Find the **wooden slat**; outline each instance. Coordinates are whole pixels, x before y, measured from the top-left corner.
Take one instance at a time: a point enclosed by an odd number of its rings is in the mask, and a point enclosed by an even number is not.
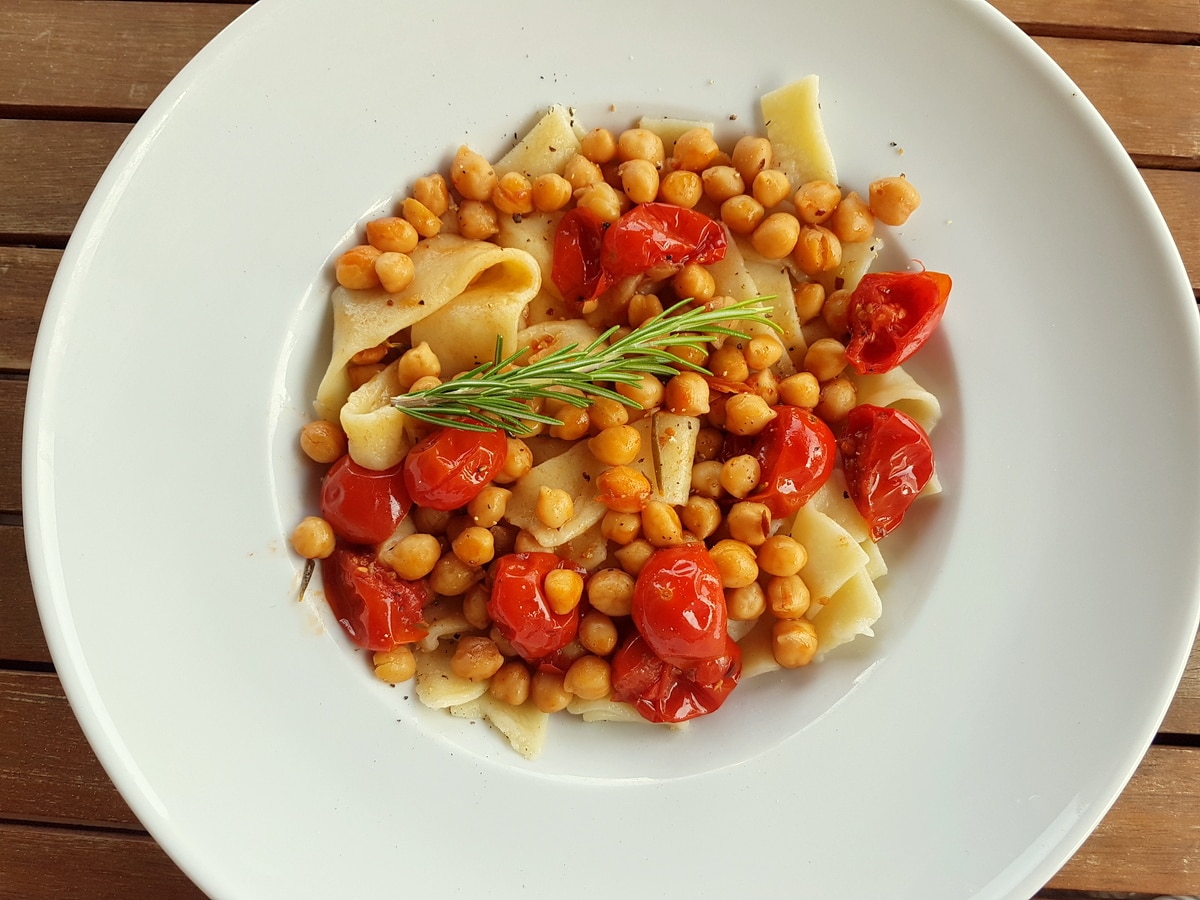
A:
[[[0,900],[128,900],[132,898],[153,898],[157,900],[204,900],[204,895],[175,865],[157,844],[146,835],[101,833],[64,829],[0,824]]]
[[[25,555],[23,528],[13,525],[0,525],[0,630],[0,660],[27,663],[47,663],[51,661],[39,619]]]
[[[1200,636],[1197,636],[1184,673],[1171,705],[1160,728],[1163,733],[1200,736]]]
[[[1156,0],[1152,3],[1134,3],[1127,0],[989,0],[995,7],[1028,32],[1040,35],[1069,35],[1079,37],[1104,37],[1108,39],[1182,43],[1196,40],[1200,33],[1200,7],[1195,0]]]
[[[28,372],[39,323],[50,287],[62,253],[56,250],[0,246],[0,319],[4,324],[0,332],[0,371]]]
[[[1080,850],[1048,884],[1052,888],[1172,895],[1200,895],[1200,749],[1152,747],[1122,796]]]
[[[57,0],[7,0],[0,10],[0,109],[25,110],[36,115],[52,108],[69,111],[86,111],[90,117],[120,116],[129,121],[144,110],[182,66],[246,7],[240,5],[195,3],[117,2],[110,0]]]
[[[1200,171],[1182,171],[1162,169],[1141,169],[1141,173],[1152,193],[1171,231],[1189,274],[1193,291],[1200,293]]]
[[[24,381],[0,379],[0,513],[20,511],[21,505],[21,479],[20,474],[21,440],[26,385]]]

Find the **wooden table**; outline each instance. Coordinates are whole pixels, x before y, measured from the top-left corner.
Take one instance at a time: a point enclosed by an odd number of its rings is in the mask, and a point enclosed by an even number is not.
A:
[[[67,705],[42,635],[24,556],[20,487],[20,437],[28,372],[39,317],[63,249],[86,198],[132,124],[180,67],[246,6],[221,2],[135,2],[131,0],[0,0],[0,898],[198,897],[200,893],[146,834],[97,763]],[[1200,292],[1200,0],[996,0],[996,5],[1042,45],[1093,100],[1134,158],[1170,224],[1196,289]],[[1095,833],[1038,896],[1081,899],[1099,892],[1200,895],[1200,652],[1197,648],[1165,722],[1132,781]]]

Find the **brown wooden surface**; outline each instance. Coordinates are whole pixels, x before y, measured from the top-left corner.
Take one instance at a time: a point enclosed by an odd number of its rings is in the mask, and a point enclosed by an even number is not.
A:
[[[201,897],[140,826],[89,750],[61,690],[40,628],[24,555],[20,489],[20,440],[26,381],[36,330],[62,249],[95,182],[141,112],[186,61],[245,7],[237,3],[145,2],[138,0],[0,0],[0,898]],[[996,0],[995,5],[1037,40],[1094,102],[1139,166],[1179,245],[1194,289],[1200,292],[1200,0]],[[1200,648],[1198,643],[1155,744],[1115,806],[1073,859],[1051,880],[1043,896],[1080,899],[1101,892],[1200,895]]]

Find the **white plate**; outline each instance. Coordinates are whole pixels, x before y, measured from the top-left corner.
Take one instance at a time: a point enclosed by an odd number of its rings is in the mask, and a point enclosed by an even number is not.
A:
[[[653,13],[640,2],[422,5],[365,0],[262,0],[193,61],[147,112],[105,175],[77,228],[50,297],[31,376],[25,444],[25,517],[35,589],[58,671],[96,753],[145,826],[203,889],[217,897],[342,896],[404,887],[436,896],[605,895],[871,897],[1028,897],[1083,841],[1130,776],[1166,710],[1196,628],[1199,523],[1197,316],[1186,276],[1160,215],[1125,153],[1080,92],[1016,29],[981,2],[698,2]],[[585,122],[623,125],[640,113],[714,117],[731,134],[753,123],[758,94],[810,71],[821,74],[824,118],[845,184],[859,188],[878,175],[906,172],[925,197],[916,219],[890,236],[892,264],[914,257],[955,277],[943,331],[914,368],[944,399],[948,415],[935,435],[946,490],[893,545],[879,633],[801,675],[747,684],[723,711],[684,734],[556,723],[544,759],[523,763],[488,729],[424,711],[373,679],[319,605],[295,603],[300,568],[284,537],[311,500],[311,473],[294,450],[327,345],[328,260],[416,177],[445,162],[463,140],[494,157],[552,101],[576,106]]]

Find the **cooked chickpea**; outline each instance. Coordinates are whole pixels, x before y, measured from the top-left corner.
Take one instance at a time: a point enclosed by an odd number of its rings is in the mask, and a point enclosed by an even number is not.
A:
[[[621,545],[625,545],[638,538],[641,533],[641,516],[637,513],[625,513],[608,510],[601,520],[601,534],[605,539]]]
[[[714,499],[697,495],[691,495],[680,512],[681,523],[687,531],[703,540],[712,535],[717,529],[721,522],[721,509]]]
[[[463,145],[458,150],[451,165],[451,181],[454,187],[464,199],[481,201],[489,199],[497,181],[497,177],[494,169],[483,156]]]
[[[551,415],[560,420],[561,424],[550,426],[549,431],[551,437],[574,441],[578,440],[587,435],[590,425],[590,420],[587,409],[564,403],[552,410]]]
[[[450,198],[449,189],[445,180],[441,174],[436,173],[416,179],[414,183],[412,196],[435,215],[440,217],[446,213],[450,207]]]
[[[801,227],[795,216],[786,212],[776,212],[766,217],[754,228],[750,241],[756,252],[767,259],[784,259],[792,253],[799,238]]]
[[[442,224],[441,219],[421,203],[414,198],[407,198],[402,202],[401,213],[404,219],[410,222],[421,237],[428,238],[438,234]]]
[[[660,184],[659,171],[653,163],[644,159],[632,159],[620,164],[617,171],[624,194],[634,203],[649,203],[656,199]]]
[[[580,139],[580,153],[587,159],[597,164],[608,163],[616,157],[617,151],[616,139],[611,131],[605,128],[595,128]]]
[[[385,341],[372,347],[357,352],[350,357],[349,364],[354,365],[373,364],[381,362],[387,355],[389,348],[388,342]]]
[[[686,343],[669,347],[667,351],[680,359],[682,364],[673,364],[679,371],[688,371],[690,366],[696,366],[705,367],[710,353],[704,347]]]
[[[803,222],[815,225],[827,222],[841,200],[841,191],[834,185],[828,182],[819,180],[803,184],[795,193],[793,201],[798,216]]]
[[[798,318],[802,324],[806,324],[820,314],[826,301],[826,293],[823,285],[818,282],[803,282],[795,287],[794,296]]]
[[[531,213],[534,208],[532,185],[531,181],[521,173],[513,171],[500,176],[492,192],[491,199],[493,204],[499,212],[508,215],[523,215]]]
[[[636,459],[642,448],[641,436],[637,429],[628,425],[616,425],[602,430],[588,441],[588,446],[593,456],[600,462],[608,466],[626,465]]]
[[[720,429],[709,427],[704,427],[699,430],[697,436],[695,453],[693,458],[695,463],[714,460],[719,456],[724,444],[724,434]]]
[[[389,684],[397,684],[410,680],[416,674],[416,659],[410,645],[402,644],[390,650],[374,652],[372,661],[376,677]]]
[[[484,486],[476,496],[471,499],[467,506],[467,512],[472,524],[485,528],[490,528],[498,524],[506,513],[508,503],[512,495],[510,490],[491,484]]]
[[[423,341],[416,346],[408,350],[401,356],[396,365],[396,376],[401,385],[408,387],[421,378],[427,376],[441,376],[441,362],[427,342]]]
[[[325,559],[334,551],[336,540],[332,527],[326,520],[317,516],[308,516],[301,520],[291,535],[291,544],[296,553],[306,559]]]
[[[809,276],[814,276],[839,268],[842,258],[842,246],[836,235],[830,230],[820,225],[806,225],[801,228],[797,243],[793,251],[793,258],[802,271]]]
[[[618,384],[614,386],[618,393],[637,404],[644,410],[656,408],[662,404],[664,395],[664,387],[657,377],[649,374],[641,375],[639,382],[635,384]]]
[[[823,385],[820,392],[820,399],[814,410],[815,414],[829,423],[837,423],[843,421],[857,402],[857,389],[854,383],[845,377],[840,376]]]
[[[591,211],[604,222],[610,223],[615,222],[619,219],[625,208],[625,197],[612,186],[605,182],[597,182],[580,189],[576,194],[576,206]]]
[[[429,375],[418,378],[409,388],[409,393],[415,393],[431,389],[438,386],[442,383],[440,377]]]
[[[820,400],[820,385],[815,376],[809,372],[801,372],[787,377],[779,383],[779,397],[782,403],[812,410]]]
[[[629,420],[629,408],[622,403],[612,399],[603,397],[594,399],[588,411],[591,431],[596,434],[607,428],[627,424]]]
[[[777,534],[768,538],[757,551],[758,561],[761,569],[772,576],[783,576],[796,575],[807,563],[808,555],[805,547],[789,535]]]
[[[641,128],[634,128],[623,131],[619,136],[617,142],[617,157],[623,161],[637,159],[646,160],[660,169],[665,159],[665,151],[663,143],[659,136],[650,130]]]
[[[540,671],[531,676],[530,689],[530,697],[536,708],[545,713],[552,713],[560,711],[566,708],[572,698],[571,693],[565,689],[563,675],[547,671]]]
[[[675,141],[672,153],[675,162],[679,169],[698,172],[709,166],[720,153],[720,149],[710,129],[698,126],[682,133]]]
[[[728,340],[710,354],[708,367],[714,376],[736,382],[743,382],[750,375],[750,368],[742,351],[733,340]]]
[[[573,189],[568,181],[560,175],[555,173],[545,173],[532,180],[531,195],[534,208],[539,211],[546,212],[552,212],[566,207],[571,200]]]
[[[402,578],[408,580],[416,580],[429,576],[441,555],[441,546],[437,538],[431,534],[419,532],[403,537],[394,544],[386,545],[380,555],[380,559]]]
[[[656,550],[648,541],[639,538],[613,552],[613,556],[624,571],[635,577],[641,570]],[[615,614],[607,610],[611,614]]]
[[[486,528],[478,526],[468,526],[453,540],[451,546],[455,555],[467,566],[476,567],[484,565],[491,561],[494,556],[494,544],[491,532]]]
[[[714,295],[716,286],[714,277],[705,266],[695,263],[689,263],[682,267],[675,275],[672,280],[672,287],[678,297],[682,299],[690,299],[697,303],[707,303]]]
[[[429,507],[415,506],[412,511],[413,522],[418,532],[431,535],[440,535],[445,533],[452,516],[449,511],[435,510]]]
[[[507,449],[506,460],[494,479],[497,484],[508,484],[514,482],[525,474],[532,468],[533,462],[532,451],[522,439],[509,437],[507,441]]]
[[[489,202],[477,200],[465,200],[459,204],[456,215],[460,235],[465,238],[473,240],[486,240],[498,233],[499,229],[499,221],[497,209]]]
[[[641,512],[643,536],[650,544],[658,548],[675,546],[683,542],[683,528],[678,514],[673,507],[659,500],[650,500]]]
[[[766,598],[763,588],[757,581],[743,587],[732,588],[725,590],[725,598],[729,619],[736,621],[753,621],[759,618],[766,610]]]
[[[709,552],[721,576],[723,586],[727,588],[746,587],[755,582],[759,572],[753,550],[745,543],[731,539],[717,541]]]
[[[905,224],[910,215],[918,208],[921,200],[919,193],[904,176],[882,178],[871,183],[868,188],[869,209],[877,219],[890,226],[899,226]]]
[[[869,240],[874,234],[874,217],[868,206],[857,193],[851,192],[845,196],[835,211],[828,224],[830,228],[842,243],[860,243]]]
[[[671,413],[688,416],[701,416],[710,410],[709,398],[709,387],[703,376],[696,372],[686,371],[671,378],[666,385],[664,395],[664,407]]]
[[[462,608],[464,617],[472,627],[481,630],[486,630],[491,626],[492,622],[488,608],[490,597],[490,590],[482,584],[475,584],[463,595]]]
[[[815,341],[809,346],[804,358],[803,365],[804,370],[814,375],[818,381],[823,382],[831,380],[841,374],[847,365],[846,348],[840,341],[832,338],[822,338]]]
[[[318,420],[308,423],[301,429],[300,438],[301,449],[311,459],[320,463],[331,464],[345,455],[347,447],[347,439],[339,424],[326,420]]]
[[[811,597],[809,589],[800,576],[794,573],[787,575],[776,575],[767,580],[766,593],[769,608],[776,617],[782,619],[795,619],[805,615],[810,607]],[[760,566],[762,561],[760,552]]]
[[[380,254],[379,250],[369,244],[354,247],[344,253],[338,258],[335,268],[336,279],[341,286],[353,290],[363,290],[379,287],[379,279],[375,269],[375,261]]]
[[[751,501],[739,501],[731,507],[725,520],[731,537],[753,547],[757,547],[764,544],[768,538],[771,526],[771,513],[769,508],[763,504]]]
[[[765,169],[754,176],[751,186],[751,194],[767,209],[771,209],[788,199],[791,192],[790,184],[786,175],[778,169]]]
[[[713,459],[697,463],[692,467],[691,484],[691,492],[700,496],[712,499],[719,498],[722,494],[721,476],[723,469],[723,463],[719,460]]]
[[[779,665],[786,668],[795,668],[804,666],[811,662],[818,648],[818,642],[815,628],[811,622],[805,618],[779,619],[774,623],[772,629],[772,653]]]
[[[483,681],[492,677],[504,663],[504,658],[495,642],[488,637],[468,635],[459,639],[450,662],[451,671],[459,677],[473,681]]]
[[[378,218],[366,224],[366,233],[369,244],[382,252],[410,253],[418,244],[420,237],[415,228],[406,220],[398,216]]]
[[[623,464],[605,469],[597,478],[597,500],[612,510],[628,513],[640,513],[650,498],[651,488],[648,479],[640,472]]]
[[[654,293],[635,293],[630,299],[627,311],[627,320],[630,328],[636,328],[653,318],[663,313],[662,301]]]
[[[611,692],[611,668],[609,663],[599,656],[588,654],[577,658],[566,671],[563,684],[566,690],[583,700],[596,700],[606,698]]]
[[[738,393],[729,397],[725,406],[726,421],[725,426],[727,431],[740,436],[750,436],[759,434],[778,415],[762,397],[755,393]]]
[[[741,499],[748,495],[758,483],[761,476],[761,468],[759,462],[754,456],[743,454],[732,458],[723,463],[720,472],[720,483],[722,488],[732,496]]]
[[[730,198],[744,193],[746,185],[742,177],[734,167],[726,165],[716,165],[707,167],[701,174],[701,178],[704,195],[714,203],[721,203]]]
[[[407,254],[389,251],[381,254],[375,260],[375,268],[382,287],[389,293],[399,293],[409,286],[415,275],[415,267],[411,259]]]
[[[593,609],[612,617],[619,616],[626,616],[631,613],[635,581],[633,576],[622,569],[606,568],[594,572],[587,581],[587,597]]]
[[[350,384],[351,390],[356,390],[365,384],[387,367],[383,363],[369,365],[351,365],[347,366],[347,377]]]
[[[584,649],[599,656],[607,656],[615,649],[618,639],[618,631],[611,617],[603,613],[593,609],[582,616],[578,628],[578,639]]]
[[[736,142],[732,154],[732,163],[746,183],[751,183],[757,175],[768,168],[773,162],[773,154],[770,142],[767,138],[753,135],[745,135]]]
[[[838,335],[844,335],[849,332],[850,302],[852,298],[852,292],[844,289],[838,289],[829,294],[822,309],[822,317],[826,324],[832,332]]]
[[[452,552],[442,554],[429,574],[430,586],[435,592],[444,596],[460,596],[472,586],[483,578],[483,570],[467,565]]]
[[[602,182],[604,177],[599,165],[580,154],[576,154],[567,161],[563,171],[563,176],[571,185],[573,192],[578,191],[587,186]]]
[[[769,368],[781,359],[784,349],[778,338],[771,336],[761,335],[752,338],[747,345],[743,352],[749,367],[752,371],[761,371]]]
[[[725,200],[721,203],[719,214],[721,220],[734,234],[750,234],[755,231],[763,220],[765,215],[765,211],[761,203],[750,195],[740,194]]]
[[[572,497],[567,491],[543,485],[540,489],[535,505],[535,515],[541,523],[550,528],[559,528],[572,518],[574,514],[574,506]]]
[[[549,571],[543,581],[543,588],[548,605],[556,614],[565,615],[577,607],[583,594],[584,584],[583,576],[571,569],[560,568]]]
[[[703,185],[701,177],[695,172],[680,169],[663,175],[660,180],[659,199],[664,202],[690,209],[695,207],[703,195]]]
[[[541,545],[537,538],[525,529],[520,529],[515,536],[513,550],[518,553],[529,552],[540,552],[548,549]]]
[[[528,668],[520,660],[510,660],[502,664],[492,677],[488,688],[489,694],[498,700],[512,706],[522,706],[530,696],[531,678]]]

